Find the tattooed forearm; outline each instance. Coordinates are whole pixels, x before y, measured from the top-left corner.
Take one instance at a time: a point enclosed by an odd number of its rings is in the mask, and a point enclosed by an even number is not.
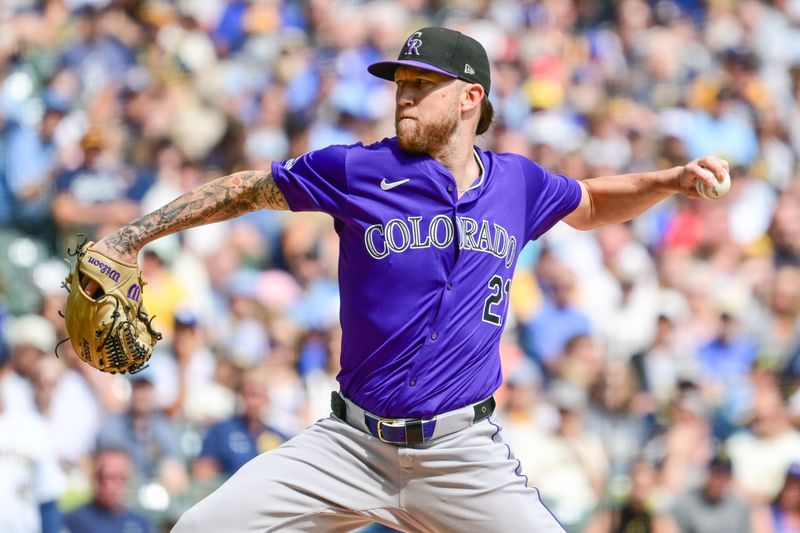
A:
[[[160,237],[193,227],[230,219],[261,208],[280,210],[288,209],[288,205],[284,196],[278,188],[270,171],[243,171],[219,178],[190,191],[164,206],[128,224],[106,239],[106,243],[120,253],[127,253],[138,250],[147,243]]]

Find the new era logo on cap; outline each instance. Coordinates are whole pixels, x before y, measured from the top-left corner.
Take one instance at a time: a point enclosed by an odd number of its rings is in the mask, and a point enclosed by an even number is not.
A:
[[[376,76],[394,82],[394,73],[398,66],[404,65],[437,72],[455,78],[482,85],[488,95],[490,88],[490,67],[486,51],[478,41],[457,31],[440,27],[427,27],[414,32],[407,39],[401,49],[397,60],[374,63],[368,67],[369,72]]]

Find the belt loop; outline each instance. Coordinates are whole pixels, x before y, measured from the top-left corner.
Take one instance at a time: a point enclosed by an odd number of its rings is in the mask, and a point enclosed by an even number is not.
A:
[[[496,404],[494,397],[490,395],[490,397],[483,401],[479,403],[474,405],[474,422],[477,422],[489,416],[494,412]]]
[[[406,423],[406,444],[420,444],[424,442],[423,423],[421,420],[412,420],[407,422]]]
[[[346,403],[338,391],[332,391],[331,396],[331,408],[334,415],[341,420],[347,422],[347,405]]]

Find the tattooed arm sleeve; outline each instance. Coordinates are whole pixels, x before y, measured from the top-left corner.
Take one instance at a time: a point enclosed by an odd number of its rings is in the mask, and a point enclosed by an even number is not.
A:
[[[222,177],[191,190],[164,206],[128,224],[104,240],[104,244],[119,253],[125,255],[137,252],[146,243],[181,230],[230,219],[261,208],[280,210],[288,209],[287,202],[283,194],[276,185],[271,172],[265,171],[243,171]]]

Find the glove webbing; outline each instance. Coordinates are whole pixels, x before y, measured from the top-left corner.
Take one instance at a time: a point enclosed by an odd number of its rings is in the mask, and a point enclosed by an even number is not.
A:
[[[98,350],[107,354],[108,366],[119,369],[126,368],[128,362],[125,348],[134,354],[134,359],[145,359],[147,354],[145,346],[139,342],[135,333],[135,324],[128,320],[118,322],[120,318],[119,308],[120,304],[120,297],[115,294],[102,296],[112,296],[115,300],[115,309],[112,315],[113,323],[109,326],[107,334]],[[162,335],[153,328],[151,323],[154,317],[149,318],[142,311],[141,302],[136,311],[136,318],[145,324],[148,332],[156,341],[161,340]],[[136,374],[150,365],[131,364],[126,372]],[[102,334],[102,330],[98,329],[95,334],[99,338]],[[99,364],[103,365],[105,361],[101,360]]]

